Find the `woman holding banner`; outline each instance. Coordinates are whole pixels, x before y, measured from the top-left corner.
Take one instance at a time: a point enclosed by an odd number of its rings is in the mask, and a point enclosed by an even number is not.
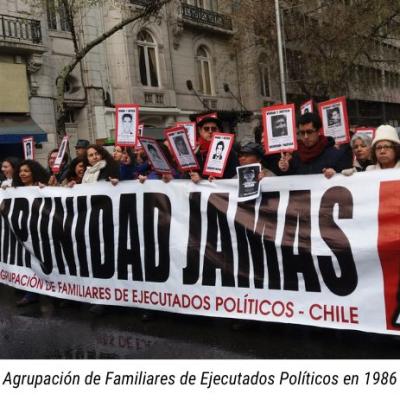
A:
[[[49,180],[49,175],[45,169],[37,162],[33,160],[23,160],[15,172],[13,178],[13,187],[22,187],[46,185]],[[25,306],[30,304],[35,303],[39,300],[39,296],[37,293],[29,292],[25,292],[23,297],[16,302],[17,306]]]
[[[18,159],[9,157],[9,158],[4,159],[2,162],[1,171],[3,174],[5,179],[1,182],[1,189],[5,189],[12,186],[13,178],[13,176],[18,167],[18,163],[19,163]]]
[[[366,168],[367,171],[394,168],[400,168],[400,140],[397,132],[395,128],[389,125],[382,125],[377,128],[375,137],[372,143],[372,160],[374,164]]]
[[[111,182],[111,184],[115,186],[119,181],[119,165],[107,151],[100,145],[93,144],[88,146],[87,151],[87,159],[88,165],[82,179],[82,183],[94,183],[103,180],[107,180]]]
[[[340,172],[346,176],[350,176],[357,172],[362,172],[366,170],[368,166],[372,165],[373,163],[371,159],[371,150],[372,140],[371,136],[363,132],[355,133],[350,142],[350,146],[352,150],[354,158],[353,164],[352,168],[345,169]],[[337,172],[333,169],[329,168],[324,171],[325,177],[329,179]]]

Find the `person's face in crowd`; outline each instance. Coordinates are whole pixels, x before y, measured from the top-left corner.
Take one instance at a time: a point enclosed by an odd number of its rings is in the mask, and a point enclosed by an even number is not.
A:
[[[114,160],[119,161],[123,158],[123,151],[121,147],[122,146],[116,146],[114,147],[113,156]]]
[[[223,147],[222,145],[218,145],[216,148],[216,154],[218,157],[221,156],[221,155],[223,151]]]
[[[131,158],[128,152],[126,151],[125,150],[122,154],[121,163],[127,165],[131,163]]]
[[[319,134],[317,130],[314,127],[312,122],[309,123],[301,125],[299,125],[299,136],[305,147],[310,148],[317,144],[319,140]]]
[[[82,158],[86,157],[86,152],[87,152],[86,148],[80,147],[75,147],[76,155],[78,157],[84,157]]]
[[[216,123],[214,122],[209,122],[200,127],[199,129],[199,133],[202,138],[207,141],[210,141],[213,133],[218,131],[218,127]]]
[[[260,162],[260,161],[259,157],[253,154],[245,153],[240,153],[238,159],[239,157],[239,163],[241,166],[246,165],[253,164],[251,163],[256,163]]]
[[[77,177],[81,179],[83,176],[85,171],[85,167],[84,162],[80,162],[75,166],[75,170],[74,170]]]
[[[14,169],[12,165],[7,161],[3,161],[2,164],[1,170],[5,177],[9,179],[13,177]]]
[[[97,152],[97,150],[93,148],[89,148],[87,151],[87,158],[90,165],[93,166],[98,162],[102,160],[102,158],[101,154]]]
[[[370,147],[365,144],[362,139],[356,139],[353,144],[353,151],[354,155],[358,161],[365,161],[369,159],[370,155]]]
[[[136,162],[141,163],[143,163],[145,160],[145,156],[146,156],[145,152],[141,149],[135,149],[134,154],[135,154]]]
[[[384,168],[393,168],[396,163],[396,153],[394,145],[394,143],[390,141],[384,140],[377,142],[375,146],[375,154],[378,162],[384,170]]]
[[[130,117],[126,116],[122,119],[122,132],[125,134],[130,134],[132,131],[132,120]]]
[[[54,165],[54,163],[57,157],[58,153],[57,151],[53,152],[52,152],[49,157],[48,161],[48,165],[50,169],[52,169]]]
[[[285,118],[278,118],[275,123],[274,129],[276,133],[282,135],[286,134],[286,122]]]
[[[33,179],[32,172],[28,165],[22,165],[20,168],[19,173],[19,177],[21,181],[24,186],[31,186],[34,184]]]

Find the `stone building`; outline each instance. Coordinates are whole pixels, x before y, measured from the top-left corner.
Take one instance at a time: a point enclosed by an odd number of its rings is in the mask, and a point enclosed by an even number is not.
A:
[[[94,142],[113,136],[115,128],[115,104],[140,104],[140,121],[148,128],[163,128],[179,121],[186,121],[210,110],[218,111],[227,130],[252,137],[253,124],[249,124],[249,113],[243,94],[254,101],[249,86],[244,91],[241,79],[247,78],[237,72],[240,60],[232,40],[235,32],[230,16],[232,4],[216,0],[174,0],[148,23],[132,23],[92,49],[72,73],[65,85],[65,100],[68,111],[66,128],[73,145],[78,137]],[[9,154],[22,156],[21,137],[31,134],[35,136],[37,158],[44,162],[47,154],[61,139],[57,137],[55,112],[56,82],[58,74],[74,53],[73,44],[65,12],[57,0],[48,0],[46,12],[29,8],[29,2],[22,0],[0,0],[0,59],[0,85],[2,92],[0,103],[0,124],[1,156]],[[146,5],[146,0],[130,0],[128,7],[122,8],[110,1],[101,7],[95,7],[79,12],[75,20],[75,28],[81,44],[88,43],[115,25],[132,12],[139,11]],[[249,103],[255,110],[262,106],[261,99],[258,104]]]

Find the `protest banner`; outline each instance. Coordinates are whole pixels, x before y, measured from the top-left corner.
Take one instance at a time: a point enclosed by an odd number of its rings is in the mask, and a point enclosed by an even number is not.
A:
[[[400,264],[400,207],[398,171],[394,169],[359,173],[350,178],[338,175],[329,180],[321,176],[272,177],[261,180],[261,196],[253,201],[237,202],[237,179],[206,182],[197,185],[188,180],[177,180],[166,184],[160,181],[122,182],[114,187],[107,182],[76,185],[72,189],[60,187],[18,187],[0,191],[0,282],[21,289],[56,297],[94,303],[142,308],[188,314],[298,324],[381,333],[400,334],[399,304]]]
[[[65,135],[61,143],[55,160],[52,169],[52,174],[56,174],[60,172],[61,165],[63,161],[66,151],[68,144],[69,139],[67,135]]]
[[[320,116],[322,121],[323,127],[323,132],[325,136],[332,136],[335,140],[336,144],[348,143],[350,140],[348,118],[346,101],[346,97],[341,97],[333,99],[318,104],[318,108]]]
[[[187,134],[186,128],[183,126],[167,129],[164,132],[164,133],[167,140],[177,163],[181,171],[190,171],[199,170],[199,165],[197,159],[194,154]]]
[[[372,127],[359,127],[355,129],[355,133],[364,133],[370,136],[372,141],[374,139],[375,135],[376,128]]]
[[[311,99],[301,104],[300,109],[300,114],[303,115],[306,113],[313,113],[314,111],[314,107],[313,100]]]
[[[24,157],[25,160],[34,160],[35,156],[34,149],[34,140],[32,136],[28,137],[26,137],[22,139],[22,141]]]
[[[131,104],[120,104],[116,106],[116,128],[115,132],[116,136],[115,140],[115,144],[121,146],[126,146],[135,147],[138,139],[139,112],[139,105]]]
[[[234,134],[214,132],[212,136],[211,141],[204,166],[203,171],[203,175],[207,175],[217,177],[222,177],[224,173],[229,156],[231,150],[233,145],[234,139]]]
[[[297,137],[296,132],[295,109],[294,104],[287,104],[283,105],[277,105],[263,108],[262,113],[264,144],[266,154],[272,154],[284,152],[292,152],[297,150]]]
[[[177,122],[175,126],[178,127],[185,127],[191,146],[193,150],[196,148],[197,142],[197,129],[196,124],[197,123],[193,122],[188,121],[190,122]]]
[[[166,158],[155,139],[142,136],[139,140],[144,150],[148,157],[153,169],[157,172],[162,174],[165,173],[172,173],[171,167],[168,162]]]
[[[260,183],[258,179],[259,175],[261,171],[261,164],[258,163],[248,164],[249,165],[240,166],[236,168],[238,180],[238,201],[246,201],[254,199],[260,196]]]

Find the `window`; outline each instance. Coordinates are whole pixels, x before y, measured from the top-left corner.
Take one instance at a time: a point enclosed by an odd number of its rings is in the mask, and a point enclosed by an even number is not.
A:
[[[204,9],[215,11],[218,11],[218,0],[186,0],[185,3],[192,5],[199,8]]]
[[[199,90],[202,94],[209,95],[213,95],[212,73],[211,70],[211,62],[209,54],[205,47],[201,46],[198,50],[196,55],[198,68],[198,74]]]
[[[152,87],[160,87],[158,68],[157,49],[157,45],[150,33],[144,30],[139,32],[137,38],[139,57],[139,65],[141,82],[143,86]]]
[[[270,85],[269,68],[267,62],[267,57],[264,55],[260,57],[259,63],[260,85],[260,93],[262,97],[270,97]]]
[[[46,2],[47,10],[48,28],[54,30],[66,31],[69,32],[70,28],[68,21],[68,15],[63,2],[59,0],[47,0]]]

